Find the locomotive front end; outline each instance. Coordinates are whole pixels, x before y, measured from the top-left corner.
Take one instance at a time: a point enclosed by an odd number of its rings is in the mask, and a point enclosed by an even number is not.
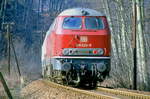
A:
[[[65,83],[70,84],[78,86],[79,85],[87,85],[95,87],[98,81],[101,82],[105,79],[105,77],[109,75],[110,67],[110,45],[111,47],[110,38],[110,33],[106,17],[100,13],[94,10],[82,8],[76,8],[74,9],[70,9],[65,11],[60,14],[56,20],[55,19],[56,23],[54,26],[55,30],[51,31],[55,33],[51,34],[51,45],[49,56],[50,54],[50,67],[49,71],[51,76],[54,75],[61,78],[64,84]]]

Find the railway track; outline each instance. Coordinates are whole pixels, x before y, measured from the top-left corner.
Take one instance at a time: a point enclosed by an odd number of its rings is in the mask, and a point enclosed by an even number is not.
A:
[[[122,96],[128,97],[130,99],[150,99],[150,95],[147,95],[133,92],[125,91],[117,90],[105,88],[98,87],[96,90],[99,91],[112,94]]]
[[[66,86],[65,86],[58,84],[45,80],[43,80],[43,84],[44,83],[49,86],[52,87],[56,88],[65,89],[76,94],[77,95],[84,95],[89,97],[89,99],[93,98],[94,99],[150,99],[150,96],[148,95],[141,94],[137,93],[130,92],[117,90],[113,89],[103,88],[98,87],[97,89],[93,90],[86,90],[75,88],[70,87]]]
[[[80,95],[80,94],[88,96],[94,99],[116,99],[116,97],[108,96],[109,95],[100,94],[90,91],[88,91],[80,89],[70,87],[61,85],[59,84],[54,83],[50,81],[44,80],[43,82],[51,87],[59,88],[62,89],[60,88],[65,89],[74,93],[78,95]]]

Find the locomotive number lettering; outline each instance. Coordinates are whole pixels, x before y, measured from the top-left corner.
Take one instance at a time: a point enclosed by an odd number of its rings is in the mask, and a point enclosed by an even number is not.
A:
[[[93,45],[91,44],[76,44],[76,47],[91,47]]]

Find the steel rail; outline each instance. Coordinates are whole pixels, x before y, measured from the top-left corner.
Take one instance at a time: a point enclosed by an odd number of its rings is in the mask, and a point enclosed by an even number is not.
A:
[[[128,97],[132,99],[150,99],[150,95],[147,95],[133,92],[125,91],[118,90],[114,89],[102,88],[98,88],[95,90],[108,93],[118,95],[124,96]]]

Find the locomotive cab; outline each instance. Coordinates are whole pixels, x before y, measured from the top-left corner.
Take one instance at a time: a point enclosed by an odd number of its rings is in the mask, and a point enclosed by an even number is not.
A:
[[[87,84],[91,86],[96,86],[97,81],[101,82],[104,80],[107,75],[109,75],[110,67],[110,34],[109,28],[106,17],[102,14],[94,10],[85,8],[76,8],[72,9],[69,9],[64,11],[58,15],[54,22],[51,26],[45,38],[42,48],[42,72],[43,76],[47,76],[51,78],[57,78],[62,80],[62,83],[64,83],[76,85],[82,84],[86,85]]]

